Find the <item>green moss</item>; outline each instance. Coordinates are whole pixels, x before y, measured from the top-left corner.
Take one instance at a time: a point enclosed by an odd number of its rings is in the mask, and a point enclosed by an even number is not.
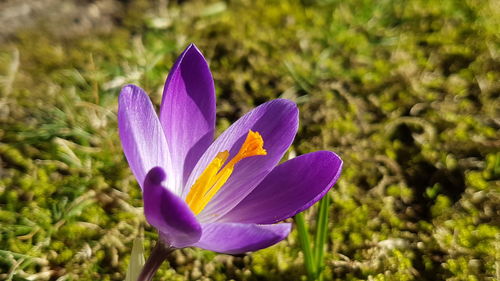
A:
[[[484,190],[489,188],[490,186],[487,180],[484,179],[482,173],[477,171],[471,171],[466,174],[466,180],[469,185],[474,188],[480,190]]]
[[[449,212],[451,205],[451,200],[447,197],[443,195],[438,195],[435,203],[432,207],[431,210],[433,217],[437,217],[444,214],[444,213]]]
[[[25,171],[31,168],[32,165],[30,160],[24,157],[21,152],[14,147],[9,145],[4,144],[0,144],[0,154],[2,158],[2,160],[6,162],[8,164],[16,166],[25,170]]]

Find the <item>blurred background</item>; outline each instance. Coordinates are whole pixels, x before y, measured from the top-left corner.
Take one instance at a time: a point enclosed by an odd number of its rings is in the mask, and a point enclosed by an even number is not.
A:
[[[301,112],[299,132],[292,149],[299,154],[321,149],[335,150],[344,160],[343,174],[331,193],[330,225],[324,280],[500,280],[500,80],[500,4],[494,0],[399,1],[395,0],[212,1],[94,0],[0,0],[0,280],[124,280],[133,238],[144,235],[147,253],[157,235],[146,223],[142,211],[141,192],[123,156],[117,130],[116,111],[119,88],[127,83],[139,84],[158,106],[163,83],[174,60],[190,42],[197,44],[209,61],[217,90],[218,134],[252,107],[279,96],[297,101]],[[295,229],[284,242],[253,254],[234,257],[191,248],[176,251],[161,268],[154,280],[306,280],[302,257]],[[306,218],[315,218],[315,207],[306,212]]]

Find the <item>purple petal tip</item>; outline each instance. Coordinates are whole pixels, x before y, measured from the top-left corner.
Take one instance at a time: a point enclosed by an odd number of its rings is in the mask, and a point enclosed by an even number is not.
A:
[[[202,57],[205,61],[205,59],[202,53],[197,47],[194,43],[190,43],[186,48],[181,56],[182,60],[183,59],[187,56],[192,55],[198,55]]]
[[[187,46],[186,50],[189,49],[194,48],[198,50],[197,45],[196,47],[195,43],[191,43]]]

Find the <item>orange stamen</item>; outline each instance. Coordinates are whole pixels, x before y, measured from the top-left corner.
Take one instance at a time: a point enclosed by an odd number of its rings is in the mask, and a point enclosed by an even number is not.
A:
[[[257,132],[249,130],[247,136],[238,153],[221,169],[221,168],[229,156],[229,152],[227,151],[219,152],[215,158],[209,164],[205,169],[192,187],[186,198],[186,202],[193,212],[197,215],[203,210],[212,198],[229,179],[237,163],[245,158],[260,155],[267,155],[266,151],[263,147],[264,142],[262,136]]]

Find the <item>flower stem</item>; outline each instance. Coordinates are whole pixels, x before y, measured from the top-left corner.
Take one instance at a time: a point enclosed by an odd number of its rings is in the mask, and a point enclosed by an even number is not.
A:
[[[150,255],[145,264],[137,280],[138,281],[151,281],[156,272],[167,257],[174,249],[172,246],[166,245],[160,240],[155,246],[152,250]]]

